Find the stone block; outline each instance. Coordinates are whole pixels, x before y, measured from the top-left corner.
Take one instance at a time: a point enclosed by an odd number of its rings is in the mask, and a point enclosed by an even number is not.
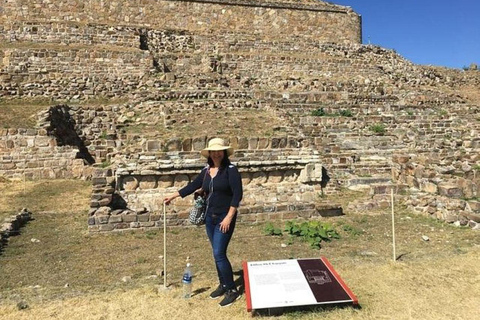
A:
[[[110,216],[109,221],[107,221],[111,224],[114,224],[124,222],[121,220],[123,220],[121,215],[117,215],[113,216]]]
[[[466,206],[466,210],[469,211],[477,213],[480,213],[480,201],[467,201]]]
[[[141,176],[143,177],[139,178],[139,188],[140,190],[153,189],[157,187],[157,180],[155,176]]]
[[[192,139],[192,150],[195,151],[199,151],[205,148],[206,144],[206,137],[196,137]]]
[[[103,224],[98,226],[99,228],[98,230],[102,232],[103,231],[113,231],[115,229],[115,225],[111,224]]]
[[[283,175],[281,171],[276,170],[276,171],[269,172],[268,176],[268,180],[266,180],[270,183],[280,183],[283,179]]]
[[[95,216],[96,220],[96,224],[107,224],[109,220],[110,216],[108,215],[99,215]]]
[[[132,176],[125,176],[127,177],[123,177],[121,181],[121,188],[125,190],[126,191],[133,191],[137,189],[139,185],[138,179],[136,177]]]
[[[122,218],[123,222],[127,222],[129,223],[133,222],[137,222],[137,214],[129,214],[127,215],[122,215]]]
[[[258,138],[249,138],[248,141],[248,149],[253,150],[257,149],[258,145]]]
[[[458,186],[446,183],[440,183],[438,186],[438,190],[440,195],[452,198],[460,198],[464,196],[462,189]]]
[[[192,150],[193,144],[193,140],[189,138],[182,140],[182,149],[183,151],[187,151],[187,152]]]
[[[165,175],[158,177],[157,186],[160,188],[168,188],[173,186],[174,185],[173,176]]]
[[[420,190],[424,191],[425,192],[433,194],[437,194],[438,190],[438,186],[436,184],[429,181],[425,181],[427,182],[421,182],[420,185]]]
[[[137,221],[140,222],[145,222],[150,221],[150,215],[149,213],[145,213],[143,214],[138,214],[137,217]]]
[[[148,140],[146,143],[146,147],[147,151],[162,151],[162,146],[163,148],[161,141],[157,140]]]

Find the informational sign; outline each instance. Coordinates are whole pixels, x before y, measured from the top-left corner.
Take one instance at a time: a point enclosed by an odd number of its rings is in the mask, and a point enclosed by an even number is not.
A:
[[[298,259],[266,261],[243,262],[243,267],[245,283],[245,291],[248,310],[295,306],[302,306],[326,304],[335,304],[350,303],[354,305],[358,304],[357,298],[343,281],[326,258],[322,257],[318,259]]]

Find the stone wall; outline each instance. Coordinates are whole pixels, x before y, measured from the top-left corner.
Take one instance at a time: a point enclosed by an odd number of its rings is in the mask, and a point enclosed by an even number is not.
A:
[[[406,205],[416,211],[435,218],[460,225],[469,225],[474,228],[480,229],[480,157],[477,146],[469,152],[465,150],[457,152],[449,152],[445,150],[441,152],[418,154],[398,154],[393,157],[394,166],[393,171],[394,182],[408,185],[411,194],[405,202]]]
[[[134,228],[161,227],[164,222],[160,218],[163,213],[163,200],[166,195],[174,192],[194,179],[205,165],[204,160],[199,159],[198,152],[183,152],[180,160],[178,152],[171,152],[163,155],[163,157],[152,155],[126,161],[115,170],[95,170],[93,179],[94,189],[92,196],[89,224],[89,231],[107,231]],[[341,213],[341,208],[332,204],[327,205],[318,203],[322,183],[325,179],[319,157],[307,150],[297,149],[238,149],[231,161],[237,165],[241,174],[245,194],[240,210],[239,220],[251,222],[276,219],[308,218],[325,214]],[[188,225],[188,213],[191,206],[191,197],[176,200],[168,209],[168,216],[167,220],[170,225]]]
[[[12,215],[4,220],[5,221],[0,221],[0,253],[5,245],[7,244],[9,237],[18,234],[21,227],[31,219],[31,213],[27,209],[23,209],[20,213]]]
[[[69,146],[57,146],[57,140],[53,137],[48,135],[45,129],[0,129],[0,171],[1,175],[9,178],[46,179],[82,177],[89,175],[89,169],[84,167],[84,160],[76,158],[78,152],[77,148]]]
[[[244,1],[240,0],[220,1],[169,1],[155,0],[104,2],[99,0],[75,1],[59,1],[53,2],[42,0],[33,1],[6,1],[0,14],[0,20],[8,25],[17,21],[68,21],[86,23],[100,23],[109,24],[114,26],[128,24],[136,26],[145,26],[159,30],[186,29],[198,34],[221,34],[225,32],[232,32],[246,34],[261,34],[266,37],[281,38],[286,34],[301,34],[305,37],[324,41],[339,42],[361,42],[361,28],[360,17],[349,8],[332,5],[319,1]]]

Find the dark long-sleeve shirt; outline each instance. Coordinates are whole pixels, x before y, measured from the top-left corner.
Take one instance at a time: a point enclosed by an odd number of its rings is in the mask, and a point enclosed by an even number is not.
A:
[[[207,213],[220,214],[228,212],[230,207],[238,208],[243,196],[243,190],[241,178],[237,168],[233,165],[230,165],[226,168],[222,169],[217,172],[216,176],[212,179],[208,173],[208,167],[205,167],[197,177],[185,187],[179,190],[179,193],[182,198],[191,194],[201,188],[207,193]]]

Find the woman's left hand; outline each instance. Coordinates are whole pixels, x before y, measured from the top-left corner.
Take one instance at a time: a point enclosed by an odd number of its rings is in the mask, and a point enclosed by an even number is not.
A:
[[[223,234],[224,233],[228,232],[232,218],[228,216],[227,216],[221,221],[220,226],[220,230]]]

